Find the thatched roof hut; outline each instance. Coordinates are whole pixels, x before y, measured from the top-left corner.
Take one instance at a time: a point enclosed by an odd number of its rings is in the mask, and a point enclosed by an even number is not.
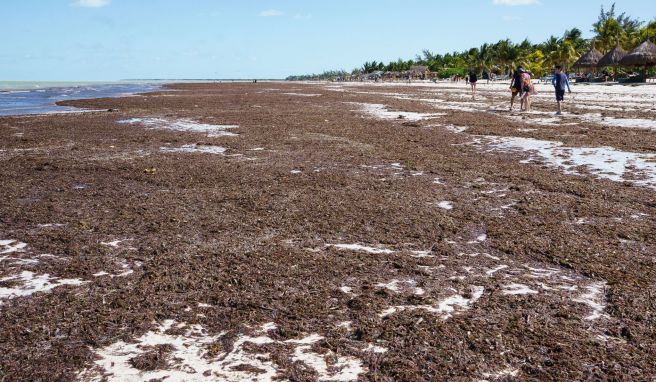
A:
[[[411,71],[415,74],[420,75],[424,75],[428,71],[428,67],[427,66],[423,66],[417,65],[411,67]]]
[[[579,58],[573,66],[576,67],[597,67],[598,63],[601,59],[603,55],[593,45],[593,48],[585,54]]]
[[[365,74],[363,77],[364,79],[369,80],[376,80],[382,78],[384,73],[383,71],[373,71],[373,72]]]
[[[601,58],[598,63],[598,67],[614,67],[619,66],[620,61],[626,56],[627,52],[618,44],[617,46]]]
[[[418,66],[413,66],[410,68],[409,75],[413,78],[425,79],[428,72],[429,71],[427,66],[423,66],[417,65]]]
[[[625,66],[652,66],[656,65],[656,45],[648,40],[641,44],[636,48],[625,56],[620,62],[620,65]]]

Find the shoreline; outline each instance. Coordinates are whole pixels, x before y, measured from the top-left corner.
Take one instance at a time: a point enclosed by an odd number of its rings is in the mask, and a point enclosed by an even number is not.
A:
[[[33,90],[59,88],[65,88],[87,86],[110,85],[142,85],[153,84],[162,85],[180,83],[248,83],[253,81],[253,79],[200,79],[196,80],[192,79],[126,79],[128,80],[105,81],[4,81],[0,80],[0,92],[8,92],[26,90]],[[283,82],[286,80],[266,79],[257,79],[258,82]]]

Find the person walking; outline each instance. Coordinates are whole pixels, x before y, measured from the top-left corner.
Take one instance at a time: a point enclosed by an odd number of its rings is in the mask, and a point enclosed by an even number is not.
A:
[[[523,95],[521,99],[521,105],[522,105],[521,109],[524,111],[531,111],[531,96],[536,94],[535,86],[532,82],[532,78],[530,72],[525,72],[522,76],[522,89]]]
[[[514,71],[510,86],[511,92],[512,92],[510,109],[508,109],[512,112],[515,99],[519,94],[520,100],[522,95],[522,77],[523,69],[520,67]]]
[[[472,99],[475,100],[476,98],[476,92],[477,78],[477,74],[472,70],[471,72],[470,70],[468,77],[470,86],[471,86],[472,95]]]
[[[557,103],[557,115],[562,115],[562,108],[561,104],[564,100],[565,90],[567,89],[568,93],[571,94],[571,90],[570,88],[568,79],[566,74],[562,72],[562,66],[558,65],[555,69],[554,75],[552,79],[552,84],[555,88],[556,97]]]

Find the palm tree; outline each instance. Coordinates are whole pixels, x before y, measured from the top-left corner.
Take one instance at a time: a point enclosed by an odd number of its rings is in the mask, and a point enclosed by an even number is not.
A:
[[[385,66],[382,62],[379,63],[375,60],[371,62],[366,62],[363,64],[362,71],[364,74],[375,72],[373,71],[383,70]]]
[[[564,40],[560,45],[555,51],[551,53],[550,58],[551,63],[557,65],[559,64],[563,66],[566,71],[571,64],[575,62],[577,56],[577,52],[574,43],[570,40]]]
[[[645,41],[643,40],[651,39],[653,42],[655,38],[656,40],[656,18],[650,22],[645,26],[639,30],[638,36],[640,41]]]
[[[512,43],[509,39],[505,39],[507,40],[502,40],[493,45],[494,55],[494,59],[501,64],[502,68],[506,74],[511,73],[514,67],[519,56],[519,51],[516,45]]]
[[[600,50],[605,53],[609,51],[619,43],[622,39],[622,37],[625,33],[625,32],[619,22],[615,18],[610,18],[600,25],[595,39],[595,43],[596,47]]]
[[[561,42],[562,41],[558,38],[554,36],[549,36],[551,37],[544,42],[540,44],[539,43],[538,49],[539,49],[544,52],[543,53],[547,54],[547,55],[556,50],[559,46]]]
[[[582,38],[582,32],[579,28],[574,28],[566,31],[563,36],[562,40],[571,40],[574,45],[577,52],[581,53],[589,48],[588,41]]]
[[[487,72],[489,76],[491,70],[492,62],[492,55],[493,53],[490,44],[484,43],[486,44],[481,45],[477,52],[476,56],[474,60],[475,66],[481,70]]]
[[[520,64],[534,75],[540,77],[544,74],[545,68],[544,64],[545,62],[545,56],[540,49],[536,49],[524,57],[520,60]]]
[[[629,50],[635,48],[640,42],[640,32],[643,22],[637,19],[634,19],[624,13],[616,16],[615,7],[614,3],[607,12],[602,5],[601,11],[597,21],[593,25],[592,31],[596,33],[596,40],[603,44],[603,49],[611,49],[617,44],[618,38],[624,47]]]

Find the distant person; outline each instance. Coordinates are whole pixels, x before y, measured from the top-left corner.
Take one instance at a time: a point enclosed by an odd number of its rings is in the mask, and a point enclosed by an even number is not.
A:
[[[531,111],[531,96],[536,94],[535,86],[532,82],[532,78],[530,72],[525,72],[522,76],[522,89],[523,95],[521,101],[523,111]]]
[[[510,111],[512,111],[514,105],[515,99],[518,95],[521,100],[522,92],[522,85],[521,85],[523,69],[520,67],[513,72],[513,76],[511,80],[510,88],[512,93],[511,100]]]
[[[557,115],[562,115],[562,108],[561,104],[564,100],[565,90],[567,89],[568,93],[571,94],[571,90],[570,88],[568,79],[566,74],[562,72],[562,66],[558,65],[555,69],[554,75],[552,79],[552,84],[555,88],[556,97],[557,103]]]
[[[475,72],[473,71],[471,71],[468,76],[470,86],[471,86],[472,95],[472,99],[475,100],[476,94],[477,76]]]

